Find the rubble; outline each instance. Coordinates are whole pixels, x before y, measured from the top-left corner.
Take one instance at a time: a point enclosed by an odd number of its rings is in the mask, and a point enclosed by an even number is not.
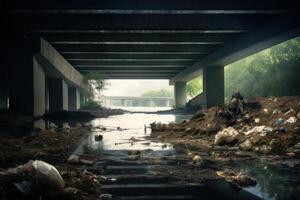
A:
[[[244,173],[240,172],[239,173],[232,171],[228,169],[226,169],[222,171],[217,171],[216,173],[219,177],[223,178],[229,182],[231,182],[238,185],[238,186],[245,187],[255,186],[258,183],[255,180]]]

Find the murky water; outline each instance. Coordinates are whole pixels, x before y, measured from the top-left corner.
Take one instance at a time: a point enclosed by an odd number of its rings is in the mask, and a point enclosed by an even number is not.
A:
[[[127,150],[142,150],[144,151],[151,150],[152,153],[156,151],[156,155],[176,154],[171,144],[155,142],[151,141],[146,138],[151,132],[149,125],[154,122],[168,123],[173,122],[179,122],[190,117],[191,116],[179,115],[168,115],[146,114],[123,114],[125,115],[112,116],[108,118],[101,118],[90,121],[94,128],[88,137],[77,150],[77,154],[93,154],[98,156],[102,155],[103,151],[108,152],[114,151],[119,152],[123,152],[123,156],[127,155]],[[246,172],[256,179],[258,184],[255,187],[245,188],[245,190],[263,199],[273,200],[286,199],[300,199],[300,178],[299,171],[280,166],[271,166],[263,161],[252,161],[252,163],[241,163],[241,170]],[[103,140],[97,141],[94,136],[103,136]]]
[[[146,114],[126,114],[122,115],[112,116],[108,118],[102,118],[96,119],[91,121],[92,126],[94,127],[92,132],[89,135],[87,139],[82,146],[83,150],[77,150],[80,151],[96,152],[100,153],[104,150],[148,150],[159,151],[157,150],[166,151],[174,149],[171,144],[167,144],[156,142],[151,141],[145,138],[150,135],[151,131],[149,127],[151,123],[156,122],[166,123],[175,122],[179,122],[190,117],[191,116],[185,115],[168,115]],[[101,135],[103,138],[103,140],[97,141],[96,137]]]

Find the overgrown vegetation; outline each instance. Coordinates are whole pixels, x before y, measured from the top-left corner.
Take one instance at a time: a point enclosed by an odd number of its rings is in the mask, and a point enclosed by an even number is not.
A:
[[[203,77],[202,75],[188,82],[187,83],[186,91],[188,96],[191,98],[195,97],[196,96],[201,93],[202,93],[203,89]]]
[[[229,65],[225,69],[225,95],[227,98],[235,91],[240,91],[246,98],[257,96],[283,96],[300,94],[300,81],[299,77],[300,71],[300,37],[298,37],[265,50]]]

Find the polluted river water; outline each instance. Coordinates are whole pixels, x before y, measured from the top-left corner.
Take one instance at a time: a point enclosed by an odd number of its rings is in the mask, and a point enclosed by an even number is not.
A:
[[[196,199],[200,195],[209,198],[223,197],[223,199],[263,199],[274,200],[287,198],[290,199],[299,199],[300,179],[298,173],[280,166],[269,166],[262,160],[249,163],[241,163],[240,168],[248,173],[257,181],[257,185],[253,187],[243,188],[238,192],[229,184],[225,182],[213,181],[208,182],[205,186],[195,186],[195,183],[186,184],[182,187],[175,184],[176,180],[171,177],[157,177],[152,168],[157,170],[157,166],[162,163],[152,161],[174,157],[173,161],[166,164],[173,165],[177,158],[181,156],[176,147],[171,144],[153,141],[147,137],[151,134],[150,124],[154,122],[167,123],[174,122],[178,123],[187,118],[191,117],[187,115],[163,115],[153,114],[133,113],[95,119],[90,122],[93,128],[89,135],[78,147],[73,154],[79,156],[94,156],[98,159],[94,165],[89,167],[88,169],[98,174],[116,181],[102,186],[103,191],[110,194],[117,199]],[[221,193],[211,197],[208,191]],[[222,193],[227,194],[222,197]],[[141,157],[146,158],[144,161]],[[101,139],[97,139],[100,135]],[[148,163],[151,159],[151,164]]]

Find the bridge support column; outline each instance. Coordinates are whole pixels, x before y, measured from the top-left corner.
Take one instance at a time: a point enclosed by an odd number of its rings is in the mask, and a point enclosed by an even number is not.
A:
[[[80,94],[80,108],[84,107],[86,105],[87,99],[86,95],[82,94]]]
[[[80,107],[80,94],[78,89],[74,87],[69,87],[68,90],[68,109],[71,110],[78,110]]]
[[[9,99],[8,95],[8,91],[3,89],[0,89],[0,110],[3,109],[8,109],[8,97]]]
[[[49,108],[50,112],[56,112],[66,110],[68,110],[68,87],[64,80],[62,79],[50,79],[49,82]]]
[[[175,102],[175,107],[177,108],[186,106],[185,105],[187,100],[186,91],[186,82],[175,82],[174,86]]]
[[[209,66],[211,67],[207,67],[203,68],[203,108],[205,108],[206,109],[224,102],[224,67],[222,66]]]

